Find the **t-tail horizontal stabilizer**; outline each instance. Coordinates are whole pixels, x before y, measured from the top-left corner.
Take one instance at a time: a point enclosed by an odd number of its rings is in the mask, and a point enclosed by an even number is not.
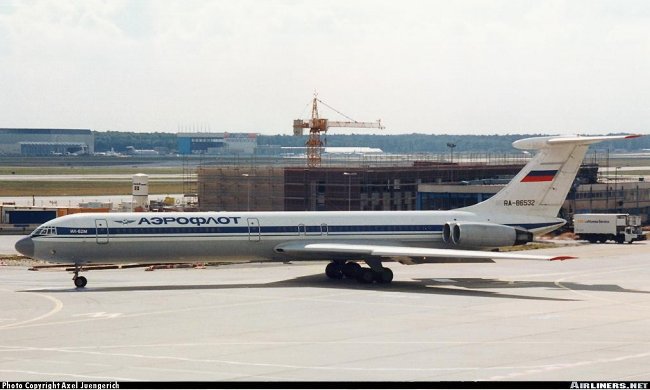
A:
[[[477,213],[494,214],[512,214],[552,218],[556,217],[569,191],[585,155],[589,145],[609,140],[614,140],[636,138],[642,135],[618,135],[614,136],[563,136],[536,137],[518,140],[512,143],[515,148],[523,150],[539,150],[533,158],[511,181],[508,185],[492,197],[485,201],[459,210]]]

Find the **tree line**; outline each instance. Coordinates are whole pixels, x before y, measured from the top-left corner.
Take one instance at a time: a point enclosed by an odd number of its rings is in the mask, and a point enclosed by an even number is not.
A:
[[[513,152],[512,142],[518,139],[544,135],[542,134],[474,135],[422,134],[411,134],[387,135],[366,134],[326,135],[321,137],[326,146],[337,147],[350,146],[379,148],[388,153],[441,153],[450,151],[449,143],[455,145],[454,152]],[[95,131],[95,151],[102,152],[113,149],[117,152],[125,152],[127,146],[132,146],[138,149],[163,149],[174,152],[177,148],[177,134],[160,132],[148,133],[109,131],[103,132]],[[650,137],[643,137],[635,139],[605,142],[596,146],[599,150],[639,151],[643,149],[650,149]],[[292,147],[299,147],[304,146],[308,136],[276,135],[259,135],[257,139],[258,145],[272,145]]]

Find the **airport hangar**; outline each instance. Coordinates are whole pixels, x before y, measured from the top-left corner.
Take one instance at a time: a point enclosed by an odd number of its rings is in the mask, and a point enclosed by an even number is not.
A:
[[[38,156],[84,154],[94,154],[95,148],[95,137],[90,129],[20,128],[0,128],[0,155],[19,156]],[[177,133],[177,144],[179,153],[183,155],[204,154],[212,155],[229,154],[254,154],[257,148],[257,135],[253,133],[233,133],[224,132],[220,133]]]
[[[90,129],[49,129],[45,128],[41,129],[31,128],[0,128],[0,155],[42,156],[55,155],[84,154],[94,154],[94,135]]]
[[[257,146],[257,134],[253,133],[230,133],[226,132],[216,133],[190,132],[177,133],[177,143],[178,153],[182,155],[208,155],[231,154],[247,154],[251,155],[255,153]]]

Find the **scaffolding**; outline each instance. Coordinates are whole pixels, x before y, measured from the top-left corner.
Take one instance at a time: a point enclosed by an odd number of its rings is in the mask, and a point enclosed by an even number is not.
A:
[[[489,179],[510,180],[532,156],[521,153],[454,153],[452,163],[450,153],[437,154],[324,156],[321,167],[305,167],[303,158],[235,155],[184,162],[184,194],[195,195],[200,202],[198,209],[205,211],[319,211],[375,210],[415,210],[424,206],[417,197],[420,184],[469,184],[476,180]],[[617,166],[610,174],[610,180],[598,180],[598,164],[603,157],[594,153],[589,160],[592,164],[583,164],[577,183],[584,185],[606,182],[610,188],[604,192],[605,203],[613,204],[624,199],[628,196],[612,191],[621,187],[624,178]],[[643,200],[645,185],[640,183],[637,198]],[[642,201],[638,208],[646,207]]]
[[[198,195],[201,200],[200,208],[204,211],[284,211],[284,168],[274,166],[244,165],[228,165],[222,166],[204,165],[199,167],[197,171],[198,181]]]
[[[412,162],[410,167],[391,166],[387,167],[317,167],[313,168],[263,165],[205,165],[198,167],[198,193],[201,211],[323,211],[368,210],[412,210],[416,208],[418,186],[423,183],[453,182],[506,176],[511,177],[519,171],[523,164],[496,165],[474,164],[465,165],[449,164],[416,164]]]
[[[199,207],[199,201],[198,186],[196,172],[196,168],[202,164],[202,158],[197,159],[191,158],[187,155],[184,155],[182,161],[182,165],[183,173],[182,171],[183,194],[183,205],[190,207]]]

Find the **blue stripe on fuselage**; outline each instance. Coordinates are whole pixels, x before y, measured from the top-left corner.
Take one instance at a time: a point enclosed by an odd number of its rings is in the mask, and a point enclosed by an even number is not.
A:
[[[118,236],[141,235],[180,235],[209,234],[218,235],[222,234],[233,235],[242,234],[240,235],[258,234],[258,228],[261,235],[283,235],[290,234],[297,235],[307,233],[307,235],[329,235],[368,234],[377,235],[396,234],[441,233],[444,225],[321,225],[301,226],[291,225],[289,226],[269,226],[253,227],[243,226],[235,227],[231,226],[205,227],[140,227],[134,228],[128,227],[112,227],[108,229],[91,227],[83,228],[57,227],[57,235],[68,236],[90,236],[103,235]],[[507,226],[520,227],[528,230],[557,225],[556,221],[548,223],[520,224],[510,224]]]

